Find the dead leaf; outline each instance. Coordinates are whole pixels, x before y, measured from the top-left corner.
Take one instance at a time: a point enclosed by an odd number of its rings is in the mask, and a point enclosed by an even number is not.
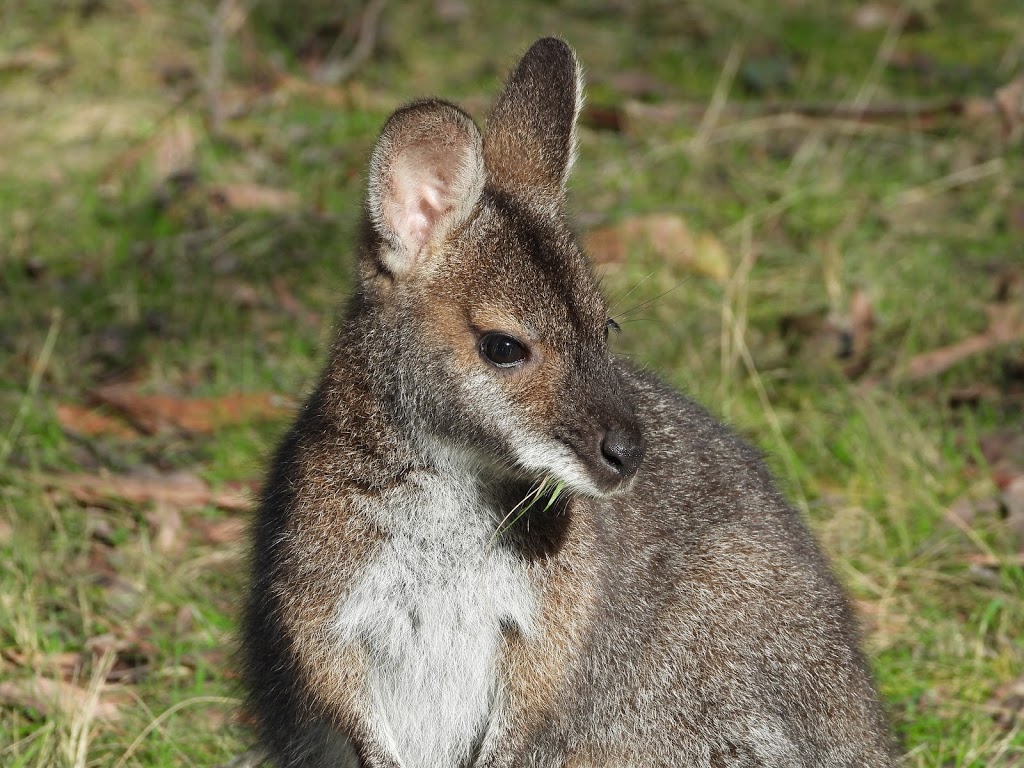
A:
[[[1018,429],[1006,428],[993,431],[981,436],[979,440],[979,449],[982,455],[989,464],[995,468],[1002,466],[1019,468],[1024,473],[1024,432]]]
[[[851,16],[851,22],[855,28],[866,31],[884,29],[891,25],[897,18],[898,9],[892,6],[874,2],[868,2],[858,7]]]
[[[32,48],[14,52],[0,58],[0,72],[32,71],[44,74],[55,73],[67,67],[68,61],[66,56],[46,45],[39,45]]]
[[[1013,555],[1005,556],[997,556],[984,553],[973,553],[966,555],[965,561],[972,566],[988,569],[995,569],[1006,566],[1024,567],[1024,552],[1020,552]]]
[[[217,545],[235,544],[243,540],[247,526],[246,522],[238,517],[213,521],[205,519],[190,521],[189,529],[196,532],[203,543]]]
[[[625,125],[625,115],[622,109],[615,106],[592,104],[588,104],[584,107],[580,120],[586,126],[594,130],[605,130],[619,133],[623,132]]]
[[[251,508],[251,500],[247,494],[228,489],[215,492],[204,480],[185,471],[163,474],[157,473],[132,475],[90,474],[73,474],[53,476],[43,479],[48,485],[64,490],[80,503],[101,504],[118,498],[135,503],[152,503],[180,509],[190,509],[212,506],[231,511],[243,511]]]
[[[105,678],[106,682],[130,683],[138,681],[150,673],[154,660],[159,657],[159,651],[155,643],[149,639],[150,632],[148,627],[133,626],[126,628],[122,625],[119,630],[125,634],[106,633],[89,638],[85,643],[85,649],[95,657],[109,657],[112,661]]]
[[[614,225],[593,230],[585,237],[585,247],[597,264],[619,263],[625,260],[628,254],[638,250],[648,250],[667,264],[679,265],[697,273],[722,281],[728,278],[729,271],[728,256],[722,243],[712,233],[700,233],[694,236],[684,219],[679,215],[667,213],[655,213],[623,219]]]
[[[81,672],[86,658],[80,652],[26,653],[13,648],[4,650],[2,654],[3,658],[15,665],[26,669],[45,670],[63,679],[69,679],[77,677]]]
[[[851,295],[848,309],[844,312],[831,312],[824,307],[781,315],[779,322],[779,330],[789,353],[820,365],[838,361],[842,366],[843,373],[850,379],[859,378],[865,373],[871,363],[871,344],[874,322],[872,303],[867,292],[858,288]]]
[[[63,403],[57,405],[56,410],[57,419],[62,429],[74,434],[87,437],[110,436],[124,438],[137,437],[139,433],[126,424],[92,409],[72,404]]]
[[[668,91],[667,86],[648,72],[643,70],[628,70],[617,73],[612,77],[610,82],[613,88],[626,96],[638,98],[645,98],[665,96]]]
[[[692,269],[700,274],[708,276],[720,282],[725,282],[729,278],[731,271],[730,259],[727,251],[720,239],[710,232],[700,232],[696,238]]]
[[[174,624],[174,631],[176,636],[180,637],[189,633],[195,624],[196,612],[195,607],[191,604],[181,605],[176,614]]]
[[[290,414],[293,408],[283,397],[269,393],[243,393],[214,398],[185,399],[164,395],[141,395],[130,385],[111,385],[92,391],[92,396],[97,400],[119,411],[143,432],[153,434],[165,429],[174,428],[195,433],[208,433],[225,426],[257,420],[270,419]]]
[[[999,508],[998,502],[990,497],[977,499],[969,496],[963,496],[954,501],[945,514],[947,519],[959,527],[970,526],[974,525],[979,516],[994,516],[998,514]]]
[[[861,289],[856,289],[850,297],[848,324],[848,331],[850,342],[843,367],[844,373],[848,378],[853,379],[860,377],[868,368],[871,362],[871,344],[874,327],[874,316],[872,302],[867,292]]]
[[[584,247],[594,264],[603,265],[622,264],[626,258],[626,248],[620,233],[614,226],[596,228],[585,235],[584,242]]]
[[[4,545],[10,542],[13,538],[13,525],[8,521],[4,519],[0,519],[0,545]]]
[[[193,175],[195,171],[197,138],[189,122],[183,118],[178,118],[170,122],[157,141],[154,153],[154,163],[158,184],[163,184],[170,179]]]
[[[119,721],[121,714],[118,703],[114,701],[104,701],[101,697],[94,700],[89,690],[70,683],[41,677],[0,682],[0,703],[6,706],[14,706],[32,709],[47,717],[62,715],[69,717],[79,716],[83,712],[89,712],[95,717],[111,722]]]
[[[300,203],[299,195],[291,190],[285,190],[254,184],[237,183],[239,184],[222,184],[214,186],[210,189],[210,198],[219,207],[232,211],[259,211],[288,212],[296,210]]]
[[[995,92],[994,101],[999,111],[1001,120],[1003,124],[1004,135],[1008,141],[1013,142],[1020,138],[1024,132],[1024,75],[1021,75]]]
[[[182,516],[179,508],[166,503],[158,502],[146,515],[146,521],[154,532],[153,541],[153,547],[159,553],[165,555],[180,554],[187,546]]]
[[[1009,729],[1019,726],[1024,719],[1024,675],[999,686],[993,694],[992,699],[997,709],[996,722],[1002,728]]]
[[[953,344],[912,357],[905,366],[903,377],[910,381],[936,376],[965,359],[1007,343],[1013,342],[1024,338],[1024,323],[1019,309],[1011,304],[1001,305],[996,304],[988,308],[990,322],[987,330]]]
[[[1004,524],[1015,536],[1024,537],[1024,474],[1021,474],[1002,487],[1000,499],[1004,510]]]
[[[998,388],[984,383],[977,382],[966,386],[953,389],[949,391],[947,401],[952,408],[975,407],[984,402],[996,402],[1001,399],[1002,393]]]

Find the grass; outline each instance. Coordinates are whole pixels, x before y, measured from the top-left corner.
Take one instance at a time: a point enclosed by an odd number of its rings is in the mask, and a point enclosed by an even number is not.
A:
[[[312,0],[287,28],[260,2],[226,40],[226,75],[215,89],[229,116],[215,133],[208,120],[212,4],[116,0],[95,3],[6,1],[0,14],[0,229],[0,680],[73,679],[88,698],[45,715],[29,706],[2,705],[0,763],[15,766],[214,766],[247,746],[230,659],[243,571],[241,545],[186,537],[186,546],[166,546],[161,508],[129,502],[81,504],[46,483],[57,473],[150,468],[196,472],[218,489],[257,477],[285,421],[233,425],[202,437],[170,431],[135,438],[79,438],[60,427],[57,405],[87,403],[96,386],[129,380],[143,392],[195,396],[271,391],[295,397],[310,385],[348,285],[364,164],[378,128],[394,105],[433,93],[464,101],[479,116],[514,57],[539,34],[559,33],[574,44],[588,68],[591,104],[620,107],[633,87],[615,76],[635,72],[655,81],[653,104],[721,103],[717,121],[687,112],[668,122],[636,116],[622,132],[584,130],[570,198],[584,231],[657,211],[679,214],[694,233],[713,234],[730,260],[729,280],[712,280],[641,245],[602,271],[607,293],[630,311],[617,344],[708,405],[765,450],[786,491],[808,516],[864,616],[867,644],[909,766],[1024,766],[1024,716],[1005,713],[1004,691],[1024,670],[1024,573],[1010,562],[1022,541],[996,513],[952,523],[948,511],[960,497],[992,499],[997,493],[978,443],[1000,428],[1021,430],[1021,342],[968,358],[941,375],[914,382],[903,376],[907,359],[984,330],[1001,271],[1020,269],[1024,144],[1005,140],[995,119],[939,118],[929,125],[784,119],[732,112],[733,105],[774,101],[850,104],[990,96],[1024,69],[1024,14],[1015,0],[916,3],[907,30],[857,28],[855,2],[531,3],[517,16],[490,4],[424,3],[385,7],[376,56],[341,88],[269,86],[268,72],[278,68],[309,84],[298,45],[331,10]],[[828,317],[844,317],[857,290],[869,297],[875,320],[865,372],[852,381],[834,358]],[[256,184],[297,193],[298,205],[251,211],[217,203],[210,190],[225,183]],[[194,146],[193,181],[166,177],[175,130]],[[105,679],[116,683],[99,699],[116,704],[116,720],[101,718],[87,693]],[[779,327],[795,315],[825,318],[815,331],[784,337]],[[186,527],[222,522],[227,513],[209,507],[185,517]],[[972,406],[953,407],[949,395],[973,386],[989,393]],[[979,554],[1004,564],[979,568]]]

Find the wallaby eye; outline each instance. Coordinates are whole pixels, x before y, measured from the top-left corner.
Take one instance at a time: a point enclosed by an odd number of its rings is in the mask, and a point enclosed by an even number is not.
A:
[[[608,318],[604,328],[604,337],[607,342],[609,335],[609,331],[613,330],[616,332],[620,332],[621,328],[619,324],[612,318]]]
[[[528,356],[528,351],[519,341],[512,337],[501,333],[488,333],[480,340],[479,349],[481,356],[490,363],[500,368],[508,368],[516,366],[523,362]]]

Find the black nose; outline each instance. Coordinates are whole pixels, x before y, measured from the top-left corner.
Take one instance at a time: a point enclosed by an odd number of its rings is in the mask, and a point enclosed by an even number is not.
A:
[[[607,467],[614,471],[622,481],[627,480],[635,474],[642,460],[644,452],[643,440],[638,431],[632,428],[618,426],[614,426],[607,431],[601,441],[601,453]]]

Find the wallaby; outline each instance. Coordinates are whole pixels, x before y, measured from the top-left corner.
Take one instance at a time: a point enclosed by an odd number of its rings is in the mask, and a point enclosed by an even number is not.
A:
[[[541,39],[515,67],[481,134],[468,114],[446,101],[424,100],[402,107],[387,120],[371,157],[356,287],[320,380],[272,462],[252,536],[251,583],[242,636],[244,679],[261,745],[276,766],[395,768],[599,768],[719,766],[891,766],[894,762],[881,708],[858,644],[855,618],[814,539],[776,489],[759,455],[691,401],[609,352],[610,318],[590,265],[567,224],[565,198],[584,89],[574,52],[559,39]]]

